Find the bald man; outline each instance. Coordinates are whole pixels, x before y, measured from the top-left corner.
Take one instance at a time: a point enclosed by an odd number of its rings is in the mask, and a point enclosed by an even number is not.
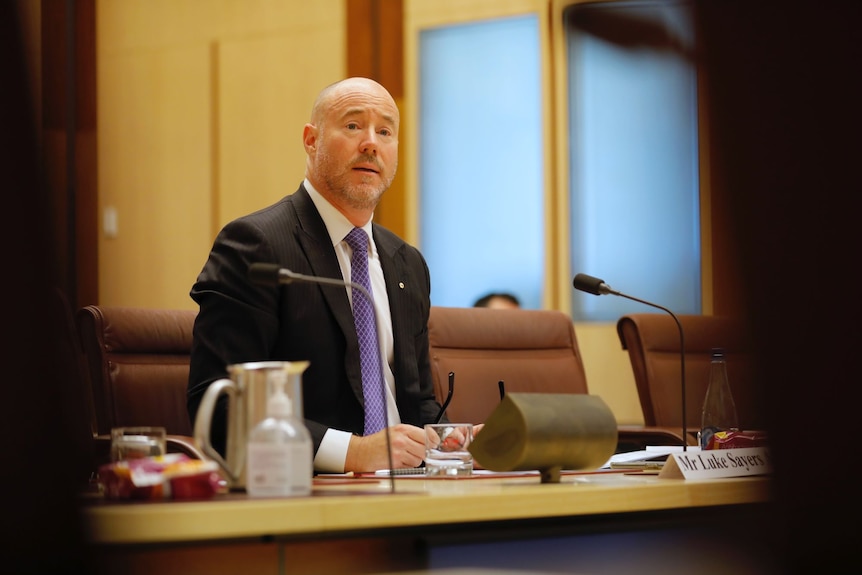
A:
[[[189,415],[194,422],[203,393],[214,380],[228,377],[226,365],[261,360],[310,361],[303,375],[304,420],[313,438],[315,472],[370,471],[389,467],[385,430],[364,435],[364,406],[359,346],[348,288],[299,282],[274,287],[254,285],[247,280],[249,265],[258,262],[272,263],[297,273],[326,278],[351,279],[351,249],[344,237],[356,227],[366,232],[370,282],[381,325],[379,342],[386,385],[393,467],[418,467],[425,455],[423,424],[433,422],[441,408],[433,393],[427,327],[430,305],[430,276],[426,262],[418,250],[373,221],[374,210],[395,176],[398,162],[399,110],[387,89],[367,78],[349,78],[324,88],[314,102],[309,122],[301,132],[307,157],[305,176],[297,191],[270,206],[227,224],[220,232],[190,294],[201,308],[195,322],[188,395]],[[225,444],[226,406],[222,401],[214,414],[212,442],[222,452]]]

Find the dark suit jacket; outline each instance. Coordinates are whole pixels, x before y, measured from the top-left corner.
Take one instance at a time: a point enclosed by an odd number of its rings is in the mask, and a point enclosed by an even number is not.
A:
[[[268,207],[227,224],[217,236],[208,260],[189,294],[201,307],[194,326],[187,405],[193,423],[206,386],[217,379],[227,377],[226,365],[261,360],[310,361],[303,375],[304,413],[316,452],[326,431],[330,427],[362,435],[364,418],[358,341],[345,287],[295,282],[277,287],[261,286],[248,282],[247,269],[254,262],[275,263],[294,272],[321,277],[343,279],[336,255],[325,225],[303,185],[295,193]],[[433,421],[440,406],[435,400],[429,363],[428,322],[430,303],[430,277],[426,262],[419,251],[376,223],[372,229],[387,287],[393,328],[396,401],[402,422],[420,426]],[[213,417],[212,446],[223,452],[225,442],[226,402],[221,400]]]

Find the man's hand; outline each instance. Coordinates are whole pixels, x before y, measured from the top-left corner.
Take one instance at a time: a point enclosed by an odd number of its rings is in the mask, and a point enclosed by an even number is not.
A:
[[[475,424],[473,427],[473,433],[474,439],[479,432],[484,428],[484,424]],[[484,469],[480,462],[478,462],[474,457],[473,465],[474,469]]]
[[[368,436],[351,436],[345,463],[345,472],[369,472],[381,469],[389,469],[390,464],[387,449],[386,429]],[[422,428],[406,424],[399,424],[389,428],[392,454],[392,464],[394,468],[407,468],[419,466],[425,458],[425,436]]]

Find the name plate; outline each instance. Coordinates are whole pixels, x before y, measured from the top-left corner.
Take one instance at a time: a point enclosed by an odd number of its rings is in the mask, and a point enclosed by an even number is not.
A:
[[[682,451],[669,454],[666,462],[658,476],[664,478],[705,479],[762,475],[772,473],[772,464],[768,448],[763,447],[727,449]]]

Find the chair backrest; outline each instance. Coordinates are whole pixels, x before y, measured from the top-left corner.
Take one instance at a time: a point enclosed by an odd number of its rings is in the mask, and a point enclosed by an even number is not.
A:
[[[692,315],[678,315],[684,333],[686,384],[686,428],[693,434],[699,429],[703,401],[707,387],[712,348],[723,348],[727,360],[728,376],[742,429],[764,429],[763,415],[758,406],[758,391],[756,387],[753,341],[743,321],[727,317]],[[677,324],[669,314],[642,313],[625,315],[618,320],[617,329],[623,349],[628,350],[646,426],[682,427],[681,404],[680,335]]]
[[[563,393],[587,393],[586,377],[571,318],[560,312],[545,310],[431,307],[429,322],[430,357],[436,396],[442,404],[448,393],[448,373],[454,372],[454,393],[446,415],[453,422],[483,423],[500,402],[499,381],[503,380],[506,392]]]
[[[118,307],[102,307],[91,305],[78,310],[76,319],[83,350],[88,364],[93,393],[97,432],[102,435],[109,434],[112,427],[123,426],[163,426],[169,435],[192,436],[192,429],[186,405],[186,398],[193,327],[196,311]]]
[[[74,472],[81,486],[87,486],[92,472],[96,469],[96,454],[93,444],[93,438],[96,433],[96,424],[90,380],[76,327],[73,309],[66,295],[58,288],[54,288],[51,295],[49,313],[56,329],[49,331],[55,337],[54,346],[56,367],[61,376],[58,380],[62,382],[61,388],[49,392],[57,395],[53,399],[61,406],[69,423],[70,428],[65,431],[71,436],[64,440],[74,447]],[[46,393],[46,389],[42,389],[42,394]]]

